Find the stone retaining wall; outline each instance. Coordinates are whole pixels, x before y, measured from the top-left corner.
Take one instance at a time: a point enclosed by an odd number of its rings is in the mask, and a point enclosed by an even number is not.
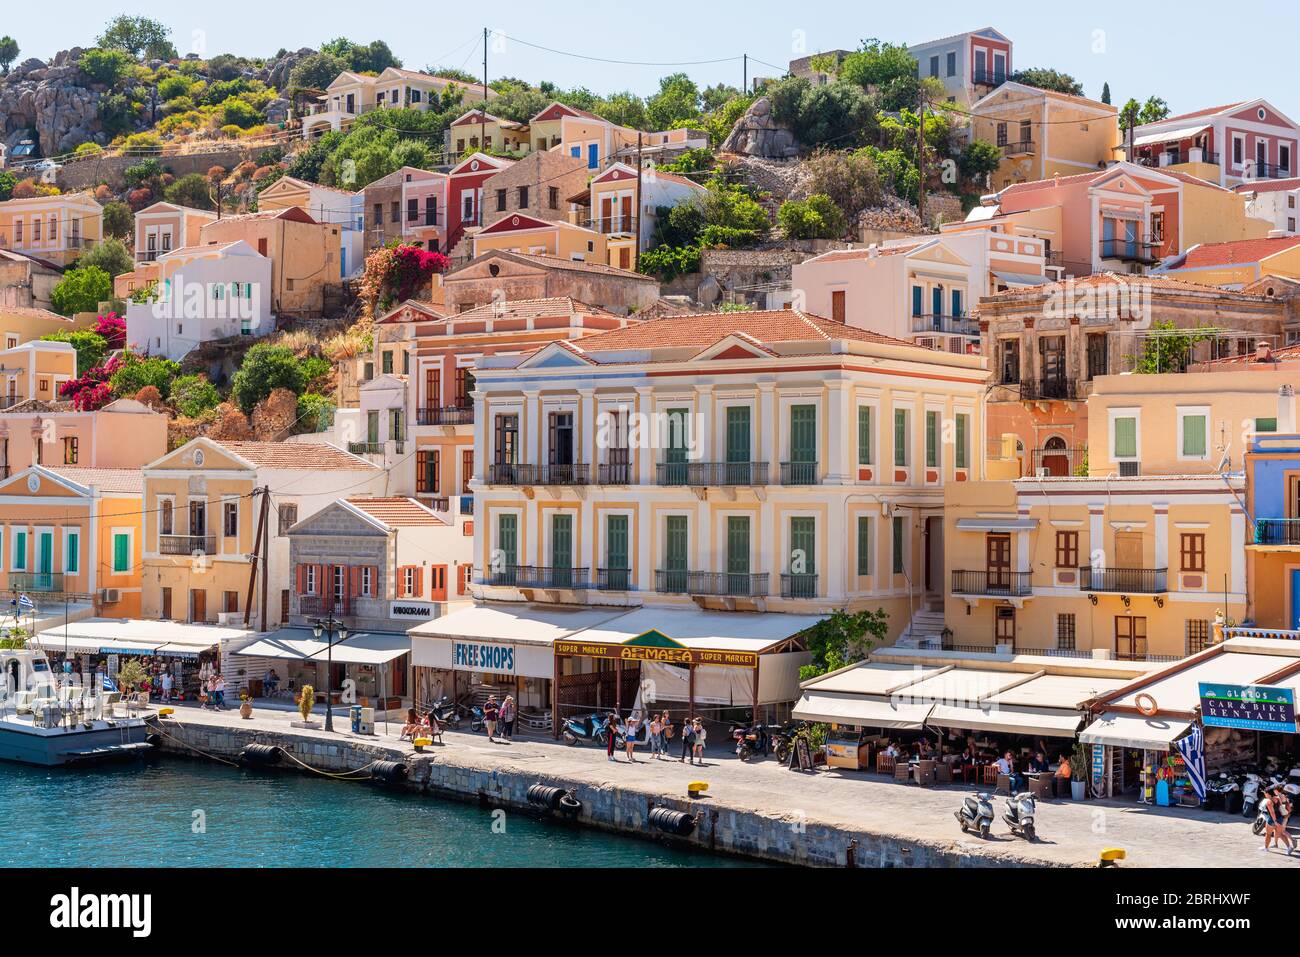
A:
[[[998,861],[966,855],[918,841],[905,843],[870,833],[812,823],[804,824],[792,817],[771,817],[706,799],[695,801],[654,794],[632,788],[584,785],[552,776],[509,769],[489,769],[457,764],[444,750],[431,755],[412,755],[400,750],[342,740],[336,743],[308,736],[161,722],[163,751],[200,757],[195,750],[233,760],[246,745],[255,743],[278,745],[312,768],[334,772],[357,770],[377,760],[405,761],[410,769],[406,787],[419,793],[538,813],[527,802],[526,791],[536,783],[572,790],[582,805],[579,820],[582,824],[628,835],[781,863],[809,866],[845,866],[872,867],[1000,866]],[[647,824],[648,813],[657,805],[700,816],[694,834],[688,838],[669,837]],[[292,761],[286,760],[279,767],[300,770]]]

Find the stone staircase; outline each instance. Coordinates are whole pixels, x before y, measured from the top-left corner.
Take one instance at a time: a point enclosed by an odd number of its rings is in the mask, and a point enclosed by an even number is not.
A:
[[[922,640],[932,640],[936,647],[941,639],[941,634],[945,626],[942,599],[927,599],[915,613],[899,637],[897,645],[917,647]]]

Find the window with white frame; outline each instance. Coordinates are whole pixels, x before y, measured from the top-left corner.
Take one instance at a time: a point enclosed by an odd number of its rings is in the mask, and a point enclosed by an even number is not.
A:
[[[1140,417],[1138,409],[1109,409],[1110,459],[1116,462],[1139,460],[1140,440]]]
[[[17,528],[12,531],[12,547],[11,570],[20,572],[26,571],[28,567],[29,532],[23,528]]]
[[[1178,453],[1177,458],[1181,461],[1203,461],[1209,458],[1209,442],[1210,412],[1209,407],[1178,407]]]
[[[360,587],[361,595],[365,597],[374,597],[374,572],[372,566],[362,566],[360,573]]]
[[[306,565],[305,584],[306,594],[311,595],[317,594],[317,566],[313,564]]]
[[[79,573],[80,569],[79,561],[80,555],[80,527],[65,527],[64,532],[63,552],[64,562],[64,573],[74,575]]]

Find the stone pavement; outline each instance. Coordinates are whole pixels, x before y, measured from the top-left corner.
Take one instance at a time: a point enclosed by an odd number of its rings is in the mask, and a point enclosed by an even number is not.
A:
[[[707,801],[776,818],[822,824],[948,850],[971,858],[992,858],[989,863],[1095,867],[1101,849],[1120,846],[1129,853],[1125,866],[1221,868],[1225,867],[1300,866],[1300,853],[1293,859],[1280,852],[1261,853],[1262,838],[1253,836],[1248,818],[1188,809],[1149,807],[1122,801],[1046,801],[1038,803],[1038,838],[1033,844],[1010,834],[1001,817],[1005,799],[995,796],[994,836],[987,842],[961,833],[952,814],[970,789],[959,784],[923,788],[872,774],[828,768],[805,774],[779,766],[774,758],[743,764],[717,742],[702,768],[672,760],[655,760],[639,750],[637,763],[608,762],[603,748],[554,742],[548,738],[519,737],[512,743],[489,743],[484,733],[446,731],[442,745],[426,750],[438,762],[466,768],[545,774],[596,787],[608,782],[654,794],[684,797],[688,781],[708,781]],[[376,736],[352,735],[346,714],[335,711],[335,734],[289,727],[298,713],[258,705],[251,720],[241,720],[236,710],[213,712],[182,705],[168,721],[292,734],[376,745],[411,754],[411,743],[399,741],[401,723],[378,724]]]

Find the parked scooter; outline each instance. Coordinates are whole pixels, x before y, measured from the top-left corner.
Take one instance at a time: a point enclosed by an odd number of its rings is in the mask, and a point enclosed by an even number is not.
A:
[[[991,800],[988,793],[980,792],[965,796],[961,807],[954,813],[963,832],[974,831],[987,840],[989,836],[994,817]]]
[[[478,705],[473,705],[468,709],[471,731],[478,732],[483,730],[486,726],[486,721],[484,709]]]
[[[1035,838],[1036,800],[1030,792],[1021,792],[1007,798],[1006,803],[1006,812],[1002,817],[1013,833],[1023,837],[1032,842]]]
[[[1262,834],[1271,821],[1266,807],[1269,801],[1268,797],[1264,796],[1255,805],[1256,816],[1252,826],[1252,831],[1254,835],[1258,836]]]
[[[772,751],[776,756],[780,764],[787,764],[795,737],[802,726],[801,722],[789,721],[778,728],[772,728],[770,735],[770,746]]]
[[[571,746],[581,742],[602,746],[606,745],[608,726],[606,720],[596,713],[583,716],[565,719],[561,731],[562,737]],[[623,748],[625,741],[625,733],[620,725],[615,725],[615,748]]]
[[[460,711],[456,704],[447,697],[443,696],[434,702],[429,709],[429,713],[439,724],[453,728],[457,727],[461,720]]]
[[[730,729],[730,735],[736,743],[735,749],[739,759],[743,762],[754,756],[766,756],[770,749],[770,740],[766,727],[760,724],[753,725],[732,725]]]

